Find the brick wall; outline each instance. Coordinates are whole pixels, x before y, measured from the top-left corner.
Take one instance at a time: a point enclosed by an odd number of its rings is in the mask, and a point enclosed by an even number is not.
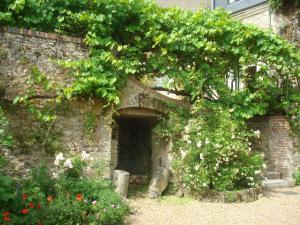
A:
[[[267,163],[267,170],[265,175],[267,176],[270,174],[278,173],[279,178],[287,179],[292,177],[294,171],[294,167],[299,165],[294,160],[298,154],[296,149],[294,145],[294,139],[291,132],[291,128],[288,120],[283,116],[277,115],[279,116],[273,116],[259,117],[254,119],[249,122],[250,126],[253,130],[260,130],[261,134],[261,138],[254,143],[254,149],[264,152]]]

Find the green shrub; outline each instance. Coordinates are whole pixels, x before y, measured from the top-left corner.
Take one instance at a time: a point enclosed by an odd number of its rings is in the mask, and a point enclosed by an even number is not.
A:
[[[54,195],[55,193],[55,180],[52,179],[46,166],[44,165],[41,166],[36,168],[33,168],[31,172],[31,177],[27,180],[26,180],[24,185],[26,189],[30,189],[31,187],[35,187],[39,188],[39,190],[47,196],[50,195]]]
[[[5,159],[1,156],[0,157],[0,204],[2,207],[6,206],[11,199],[15,196],[14,191],[13,185],[13,181],[9,176],[5,176],[1,171],[5,165],[6,163]]]
[[[296,185],[300,185],[300,168],[298,168],[295,173],[294,176],[296,184]]]
[[[262,155],[254,152],[249,141],[250,138],[256,135],[259,136],[259,131],[253,132],[247,132],[245,128],[245,124],[235,120],[231,115],[230,110],[222,107],[206,107],[200,102],[193,107],[193,117],[186,123],[181,132],[181,137],[175,143],[175,168],[181,187],[188,189],[190,192],[199,194],[204,193],[209,189],[219,191],[226,191],[259,186],[262,172],[264,167]]]
[[[8,146],[8,147],[12,145],[13,141],[12,137],[9,132],[8,130],[9,122],[5,116],[1,106],[0,108],[0,146]]]

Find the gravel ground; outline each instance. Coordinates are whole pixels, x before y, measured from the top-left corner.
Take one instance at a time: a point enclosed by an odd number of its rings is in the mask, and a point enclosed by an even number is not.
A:
[[[275,189],[266,193],[257,201],[250,203],[233,203],[229,204],[221,203],[205,203],[187,199],[181,199],[173,197],[167,197],[160,200],[152,200],[144,198],[130,199],[130,205],[137,211],[128,217],[128,224],[135,225],[300,225],[300,187],[293,188]]]

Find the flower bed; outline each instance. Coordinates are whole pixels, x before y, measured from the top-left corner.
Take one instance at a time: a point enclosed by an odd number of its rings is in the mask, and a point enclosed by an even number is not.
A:
[[[126,203],[113,190],[111,183],[107,180],[84,177],[83,173],[87,163],[86,158],[77,156],[70,156],[65,159],[62,154],[59,154],[55,162],[59,171],[53,174],[54,178],[49,176],[49,171],[44,167],[39,168],[32,171],[32,177],[28,179],[24,179],[18,184],[14,194],[11,198],[1,204],[0,211],[2,215],[2,224],[9,225],[75,225],[79,224],[118,225],[122,224],[125,216],[129,212],[129,208]]]

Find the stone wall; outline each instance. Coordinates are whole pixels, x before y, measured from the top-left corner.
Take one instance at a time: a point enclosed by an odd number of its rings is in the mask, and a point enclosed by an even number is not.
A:
[[[244,10],[238,13],[231,15],[235,18],[247,24],[251,24],[263,29],[272,29],[276,33],[284,37],[299,46],[300,46],[300,11],[290,11],[283,14],[280,12],[276,12],[270,9],[268,2],[260,5]]]
[[[31,69],[35,66],[41,72],[45,74],[50,82],[59,84],[65,86],[71,82],[72,78],[65,70],[58,66],[57,60],[75,60],[87,57],[87,50],[83,44],[81,39],[27,30],[7,28],[0,33],[0,50],[1,54],[0,63],[0,74],[5,85],[5,94],[4,99],[8,102],[5,107],[6,116],[10,119],[11,125],[15,139],[15,144],[12,150],[5,149],[1,149],[1,153],[12,163],[10,167],[11,172],[15,171],[25,173],[31,168],[44,161],[49,167],[53,166],[54,156],[47,154],[40,149],[39,145],[30,145],[29,141],[37,141],[42,137],[38,137],[39,128],[38,123],[26,109],[18,106],[12,106],[11,102],[15,96],[25,94],[27,87],[26,80],[31,74]],[[54,129],[57,134],[55,138],[56,150],[61,151],[82,152],[83,150],[89,152],[96,161],[103,161],[106,163],[110,161],[110,157],[111,131],[105,120],[106,114],[103,112],[101,100],[91,100],[76,98],[71,101],[64,104],[65,108],[57,114],[58,118],[54,124]],[[86,134],[86,123],[88,114],[95,116],[95,127],[93,133],[89,135]],[[39,95],[43,96],[46,94],[41,90],[37,89]],[[106,176],[110,176],[110,170],[105,171]],[[41,105],[45,100],[38,100]]]
[[[27,86],[25,82],[31,72],[31,67],[36,67],[45,74],[50,81],[62,84],[68,84],[72,79],[70,76],[66,75],[66,71],[62,70],[57,64],[56,61],[61,60],[74,60],[83,58],[87,56],[87,49],[81,44],[81,39],[75,38],[69,38],[60,35],[29,31],[30,30],[8,28],[0,32],[0,75],[5,81],[6,85],[6,94],[5,98],[11,100],[17,95],[22,95],[26,90]]]
[[[286,117],[282,116],[268,116],[264,117],[259,117],[254,119],[249,122],[250,126],[253,130],[260,130],[261,135],[259,141],[255,141],[253,148],[260,151],[264,152],[267,163],[267,170],[265,175],[269,178],[279,178],[288,179],[292,177],[295,167],[300,165],[296,160],[299,154],[297,149],[295,146],[294,138],[292,134],[291,129],[289,122]]]
[[[58,66],[57,62],[61,60],[75,60],[87,57],[87,50],[81,39],[21,29],[5,28],[0,34],[0,73],[5,92],[3,97],[7,103],[4,107],[5,112],[10,121],[16,143],[12,149],[0,149],[1,153],[11,162],[9,172],[13,174],[26,174],[30,168],[35,167],[43,161],[52,168],[55,156],[44,153],[37,141],[42,140],[44,134],[39,133],[40,125],[28,111],[25,107],[11,105],[14,97],[26,93],[28,86],[26,80],[32,75],[31,71],[33,67],[45,74],[50,82],[65,86],[72,82],[72,78],[65,69]],[[134,116],[159,117],[168,113],[168,109],[163,102],[168,101],[177,104],[186,104],[185,102],[171,99],[143,85],[134,78],[130,78],[121,93],[121,103],[114,112],[108,109],[104,110],[100,99],[85,99],[78,97],[64,103],[64,107],[57,112],[57,119],[53,125],[53,132],[55,137],[52,141],[55,146],[54,151],[67,151],[79,153],[85,151],[91,154],[95,161],[106,165],[104,173],[105,177],[110,177],[117,164],[117,156],[118,140],[111,127],[111,122],[115,116]],[[158,158],[169,167],[169,149],[170,145],[155,138],[157,144],[153,144],[153,168],[159,166]],[[49,93],[44,93],[42,89],[36,88],[39,97],[36,101],[42,106],[48,97]],[[86,125],[89,115],[93,116],[95,125],[92,133],[87,134]]]
[[[242,11],[233,15],[234,18],[239,20],[244,23],[249,24],[251,24],[263,29],[275,28],[276,30],[277,24],[275,14],[271,13],[270,9],[267,3],[265,3]]]

